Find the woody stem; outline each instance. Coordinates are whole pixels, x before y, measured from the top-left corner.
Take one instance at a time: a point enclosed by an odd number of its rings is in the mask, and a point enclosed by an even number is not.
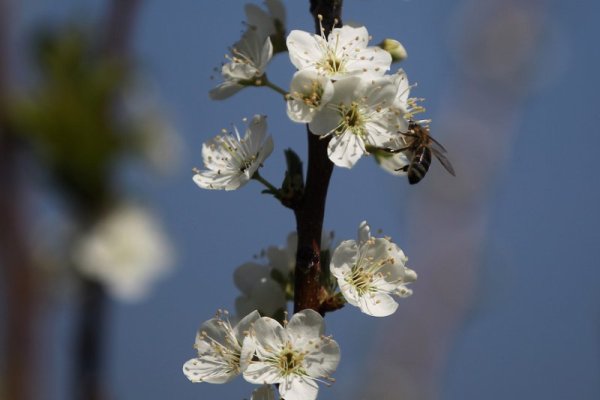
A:
[[[307,125],[308,149],[308,163],[306,184],[303,197],[295,209],[295,213],[298,236],[298,247],[296,258],[294,301],[294,313],[309,308],[320,311],[323,298],[322,294],[321,277],[322,269],[320,255],[320,246],[326,200],[329,183],[333,169],[333,164],[329,159],[327,153],[328,139],[321,139],[310,131]],[[310,0],[310,11],[314,18],[317,32],[320,33],[321,23],[327,36],[334,26],[341,27],[341,18],[342,0]]]

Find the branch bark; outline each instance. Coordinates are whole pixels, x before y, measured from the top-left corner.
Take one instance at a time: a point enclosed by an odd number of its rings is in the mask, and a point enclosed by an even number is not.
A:
[[[11,131],[6,114],[9,88],[9,64],[10,0],[0,0],[0,185],[2,192],[0,196],[0,262],[4,275],[4,295],[7,317],[3,325],[4,335],[5,357],[1,372],[5,380],[5,398],[15,400],[28,400],[33,398],[35,385],[31,385],[30,377],[35,376],[37,363],[34,346],[34,325],[37,306],[36,285],[33,263],[27,243],[24,218],[22,189],[19,183],[18,164],[18,143]]]
[[[333,170],[333,164],[329,159],[327,153],[328,139],[323,140],[309,131],[307,126],[308,146],[308,156],[307,179],[303,198],[295,212],[298,237],[298,244],[296,258],[294,304],[294,313],[309,308],[322,312],[321,307],[325,295],[321,283],[321,277],[322,269],[320,257],[320,248],[326,200],[329,183]],[[317,33],[321,33],[321,23],[326,36],[335,27],[341,26],[341,20],[342,0],[310,0],[310,11],[314,18]]]

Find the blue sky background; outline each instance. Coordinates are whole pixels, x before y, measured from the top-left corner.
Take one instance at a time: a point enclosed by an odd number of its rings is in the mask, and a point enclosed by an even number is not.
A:
[[[599,219],[600,190],[597,173],[600,143],[599,48],[595,40],[600,34],[597,18],[600,6],[596,1],[537,1],[550,28],[531,77],[535,87],[521,101],[505,159],[493,176],[487,211],[487,226],[473,305],[454,343],[440,383],[441,399],[600,399],[600,310]],[[288,121],[278,94],[251,87],[225,102],[210,102],[207,93],[215,82],[209,78],[243,28],[243,1],[148,1],[143,3],[133,42],[140,68],[154,86],[184,146],[175,174],[159,179],[134,169],[123,178],[129,189],[156,208],[178,250],[177,267],[167,279],[159,283],[146,302],[132,305],[113,303],[109,341],[110,386],[116,399],[196,399],[249,397],[252,387],[240,379],[229,385],[189,384],[181,372],[181,364],[195,354],[192,348],[196,328],[219,308],[232,309],[236,291],[232,281],[232,270],[269,245],[283,245],[294,224],[293,214],[259,192],[261,188],[254,182],[232,193],[202,191],[191,182],[191,168],[201,165],[200,144],[226,127],[256,113],[269,114],[269,130],[275,139],[275,150],[261,174],[278,183],[283,175],[283,149],[291,147],[305,158],[305,127]],[[460,92],[462,87],[448,84],[456,78],[452,40],[462,2],[438,0],[395,1],[391,0],[345,1],[344,20],[364,23],[376,42],[387,36],[402,40],[410,56],[403,65],[411,81],[419,82],[416,95],[427,98],[428,116],[435,116],[447,106],[449,87]],[[414,187],[381,171],[371,160],[363,159],[353,170],[334,170],[324,226],[335,231],[338,240],[353,238],[359,222],[365,219],[398,240],[418,272],[419,259],[411,257],[411,240],[406,228],[408,196],[426,195],[431,178]],[[349,398],[362,385],[373,340],[387,325],[380,319],[370,318],[351,308],[327,316],[328,331],[340,342],[343,355],[334,387],[320,390],[320,399]],[[51,400],[66,399],[69,362],[65,352],[70,342],[71,310],[67,297],[49,310],[47,321],[52,342],[44,349],[51,366],[45,382]],[[33,24],[61,20],[73,15],[103,16],[105,2],[66,0],[48,1],[24,0],[17,11],[17,44],[23,41]],[[306,1],[287,1],[288,29],[314,29]],[[271,80],[286,88],[294,69],[285,55],[278,55],[268,70]],[[453,160],[478,158],[455,143],[448,149]],[[437,165],[429,172],[453,182]],[[443,128],[438,126],[440,142],[447,143]],[[415,296],[426,296],[415,284]]]

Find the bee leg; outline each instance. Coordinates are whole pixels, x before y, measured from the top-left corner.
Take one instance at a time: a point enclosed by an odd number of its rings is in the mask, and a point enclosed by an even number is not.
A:
[[[410,146],[405,146],[407,147],[397,148],[399,149],[385,148],[381,148],[381,150],[383,150],[389,153],[396,154],[410,149],[412,147]]]
[[[409,165],[406,165],[398,169],[395,169],[395,171],[399,171],[406,172],[408,171]]]

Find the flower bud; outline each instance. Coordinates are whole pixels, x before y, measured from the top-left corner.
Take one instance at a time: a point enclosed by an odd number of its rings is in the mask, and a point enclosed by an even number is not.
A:
[[[406,50],[402,44],[398,41],[390,38],[385,38],[378,46],[389,53],[392,57],[392,62],[397,62],[402,61],[407,58],[407,54]]]

